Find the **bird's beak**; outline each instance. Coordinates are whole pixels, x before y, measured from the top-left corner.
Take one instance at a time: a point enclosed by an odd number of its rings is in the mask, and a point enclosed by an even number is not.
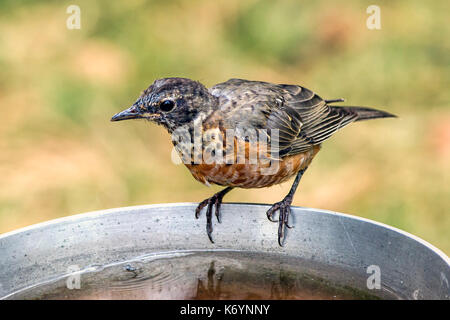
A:
[[[138,107],[134,106],[131,107],[114,115],[111,119],[111,121],[118,121],[130,119],[135,119],[142,118],[142,117],[139,111]]]

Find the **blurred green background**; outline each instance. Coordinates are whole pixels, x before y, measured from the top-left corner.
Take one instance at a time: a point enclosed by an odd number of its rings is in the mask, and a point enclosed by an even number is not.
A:
[[[143,121],[109,122],[110,116],[133,103],[141,91],[157,78],[171,76],[190,77],[210,86],[233,77],[282,83],[301,84],[315,91],[325,99],[345,97],[348,104],[374,106],[399,115],[399,119],[387,119],[350,125],[326,142],[302,181],[294,201],[295,205],[314,207],[354,214],[398,227],[425,239],[450,254],[450,35],[447,1],[292,1],[190,0],[168,1],[31,1],[1,0],[0,9],[0,233],[42,221],[98,209],[163,202],[197,202],[213,194],[219,187],[208,188],[195,181],[184,167],[171,162],[171,145],[168,134],[161,128]],[[281,200],[290,188],[290,182],[269,189],[239,190],[228,194],[224,201],[272,203]],[[81,7],[81,30],[66,29],[67,8],[71,3]],[[375,3],[381,7],[381,30],[368,30],[366,7]]]

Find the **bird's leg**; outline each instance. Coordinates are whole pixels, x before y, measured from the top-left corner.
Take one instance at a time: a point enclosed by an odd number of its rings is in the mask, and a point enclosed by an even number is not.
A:
[[[232,187],[228,187],[218,192],[211,197],[201,202],[197,207],[195,212],[195,216],[198,220],[198,218],[202,209],[207,205],[206,218],[207,221],[206,226],[207,234],[211,242],[214,243],[212,239],[212,213],[213,205],[215,208],[215,214],[217,219],[219,223],[221,222],[220,217],[220,207],[222,203],[222,200],[225,195],[234,188]]]
[[[272,219],[276,211],[279,211],[279,216],[278,220],[279,224],[278,233],[278,242],[280,246],[283,246],[285,235],[285,227],[291,228],[288,223],[288,219],[291,212],[291,204],[293,200],[293,197],[303,174],[307,168],[299,171],[291,188],[289,192],[283,200],[272,205],[272,206],[267,212],[267,216],[270,221],[275,222],[277,221]]]

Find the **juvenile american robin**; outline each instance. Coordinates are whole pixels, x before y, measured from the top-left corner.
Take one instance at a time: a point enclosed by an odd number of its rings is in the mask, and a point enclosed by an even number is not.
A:
[[[202,202],[196,208],[195,215],[197,219],[202,209],[206,207],[206,228],[208,237],[212,243],[212,220],[213,208],[220,223],[220,210],[223,197],[234,188],[263,188],[284,182],[295,176],[292,187],[283,200],[272,205],[266,214],[270,221],[278,222],[278,242],[281,247],[284,243],[286,227],[290,228],[288,221],[294,194],[303,175],[324,141],[337,131],[352,122],[379,118],[396,117],[387,112],[361,106],[336,106],[332,104],[345,101],[341,99],[325,100],[310,90],[298,85],[276,84],[266,82],[232,79],[209,88],[196,81],[184,78],[166,78],[157,80],[145,90],[131,107],[113,116],[111,122],[129,119],[145,119],[164,126],[172,136],[172,140],[184,163],[195,179],[207,185],[212,183],[227,187]],[[255,132],[260,136],[257,140],[251,135]],[[278,211],[278,220],[273,219]]]

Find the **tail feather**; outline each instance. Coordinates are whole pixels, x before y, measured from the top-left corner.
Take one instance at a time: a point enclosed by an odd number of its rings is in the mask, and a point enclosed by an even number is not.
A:
[[[358,106],[344,106],[340,107],[330,106],[333,109],[340,109],[340,110],[350,114],[357,114],[357,118],[353,121],[360,121],[372,119],[383,118],[388,118],[397,117],[396,115],[383,111],[371,108]]]

